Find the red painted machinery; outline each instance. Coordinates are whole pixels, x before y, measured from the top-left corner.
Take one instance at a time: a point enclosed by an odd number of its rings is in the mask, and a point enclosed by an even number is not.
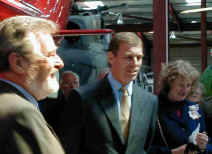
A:
[[[0,0],[0,20],[2,20],[9,17],[17,15],[23,15],[36,16],[53,20],[55,22],[60,25],[60,28],[59,35],[82,35],[106,33],[111,33],[112,31],[110,30],[102,29],[86,30],[88,29],[82,30],[65,30],[66,25],[68,21],[69,13],[71,12],[72,0]]]

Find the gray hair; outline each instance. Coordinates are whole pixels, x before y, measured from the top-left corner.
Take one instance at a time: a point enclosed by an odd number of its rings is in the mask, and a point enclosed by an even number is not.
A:
[[[69,74],[74,75],[79,81],[79,77],[78,74],[75,73],[69,70],[62,72],[61,82],[63,80],[63,76],[66,74]]]
[[[57,25],[52,21],[45,19],[37,17],[27,16],[17,16],[9,18],[8,18],[0,22],[0,72],[9,70],[9,66],[8,57],[12,52],[16,52],[21,55],[25,55],[31,53],[32,47],[32,45],[30,41],[28,41],[28,33],[33,33],[35,34],[39,32],[43,32],[51,34],[55,34],[58,29],[58,25]]]

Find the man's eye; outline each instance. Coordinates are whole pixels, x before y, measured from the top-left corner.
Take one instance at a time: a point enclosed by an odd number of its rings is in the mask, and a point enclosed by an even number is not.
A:
[[[142,56],[138,56],[137,59],[140,60],[142,59]]]
[[[187,87],[191,87],[190,83],[189,85],[188,83]]]
[[[126,57],[126,59],[131,60],[133,58],[131,57]]]

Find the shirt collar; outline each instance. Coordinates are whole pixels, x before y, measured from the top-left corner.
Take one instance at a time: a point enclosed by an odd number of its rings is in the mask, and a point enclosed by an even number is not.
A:
[[[119,82],[113,77],[111,72],[107,75],[109,76],[107,76],[113,90],[115,91],[119,91],[122,86],[123,85]],[[125,86],[128,92],[129,96],[133,95],[132,94],[133,81],[132,81]]]
[[[34,105],[35,105],[35,107],[39,109],[38,104],[38,103],[34,97],[30,94],[23,88],[15,83],[5,79],[0,78],[0,81],[6,82],[7,83],[19,90],[25,97],[28,101]]]

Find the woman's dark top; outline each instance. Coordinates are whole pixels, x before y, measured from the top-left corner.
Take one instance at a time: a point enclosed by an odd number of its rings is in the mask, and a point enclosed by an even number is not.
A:
[[[159,114],[159,120],[162,131],[164,135],[164,140],[161,134],[161,129],[159,129],[159,123],[157,123],[156,134],[154,138],[152,147],[150,149],[149,154],[171,154],[171,149],[173,149],[185,144],[193,142],[194,143],[195,137],[198,132],[202,132],[206,131],[204,115],[198,104],[186,100],[179,102],[173,102],[168,99],[168,94],[164,92],[161,92],[158,97],[159,97],[159,111],[158,116]],[[212,153],[212,147],[209,143],[207,146],[207,151],[206,153],[211,151]],[[166,144],[165,142],[167,142],[167,146]],[[210,143],[210,138],[209,141]]]

